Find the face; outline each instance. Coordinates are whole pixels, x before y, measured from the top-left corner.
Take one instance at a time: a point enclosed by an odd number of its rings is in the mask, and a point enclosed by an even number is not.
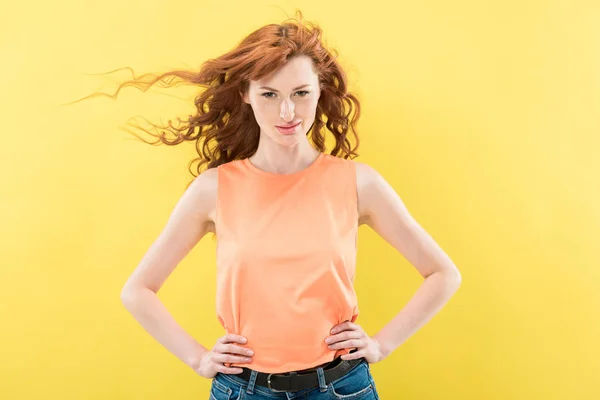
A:
[[[298,56],[289,60],[284,66],[260,80],[250,81],[248,91],[243,97],[244,101],[251,105],[256,120],[260,127],[261,137],[266,136],[277,143],[286,146],[293,146],[302,140],[306,140],[306,134],[314,122],[318,100],[320,96],[320,90],[318,77],[313,68],[312,60],[306,56]],[[296,125],[293,129],[282,129],[287,125]]]

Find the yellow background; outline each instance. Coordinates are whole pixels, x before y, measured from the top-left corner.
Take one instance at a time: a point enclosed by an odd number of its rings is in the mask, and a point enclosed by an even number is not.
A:
[[[0,26],[0,96],[2,182],[1,186],[0,399],[207,399],[210,381],[199,376],[154,341],[125,310],[120,301],[121,287],[165,224],[191,176],[186,168],[195,154],[193,146],[152,147],[117,128],[137,114],[159,123],[191,113],[193,89],[124,90],[116,101],[102,96],[69,106],[60,106],[99,90],[111,93],[116,84],[131,77],[126,70],[108,76],[92,75],[131,65],[137,74],[179,68],[196,68],[206,59],[229,51],[246,35],[264,24],[281,22],[297,8],[324,29],[327,44],[338,50],[354,91],[362,101],[360,161],[371,164],[392,184],[415,217],[456,263],[463,276],[462,287],[439,314],[384,361],[371,366],[382,399],[600,399],[599,239],[600,105],[600,3],[593,1],[420,1],[348,3],[305,0],[301,2],[131,1],[10,3]],[[373,335],[401,309],[423,280],[405,259],[367,227],[360,228],[357,288],[362,313],[357,322]],[[214,242],[207,235],[178,267],[158,295],[181,325],[208,348],[223,334],[215,315]]]

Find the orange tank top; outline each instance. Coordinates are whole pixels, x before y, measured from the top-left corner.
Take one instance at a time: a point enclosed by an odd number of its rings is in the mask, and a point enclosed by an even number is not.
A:
[[[354,284],[357,245],[358,217],[356,183],[356,168],[353,161],[322,153],[308,168],[292,174],[277,174],[260,170],[247,159],[231,161],[218,167],[218,187],[215,225],[217,240],[216,254],[217,272],[216,307],[218,321],[227,332],[245,336],[249,342],[239,345],[254,350],[253,362],[243,364],[227,363],[226,366],[242,366],[262,372],[275,373],[308,369],[331,361],[337,356],[348,353],[352,349],[330,350],[324,341],[333,326],[346,321],[355,322],[359,312]]]

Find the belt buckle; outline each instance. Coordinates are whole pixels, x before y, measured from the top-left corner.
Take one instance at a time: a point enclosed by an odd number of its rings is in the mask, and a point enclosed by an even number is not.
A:
[[[276,373],[269,373],[267,377],[267,387],[271,390],[275,392],[288,392],[285,390],[279,390],[272,388],[271,383],[271,376],[275,374]]]

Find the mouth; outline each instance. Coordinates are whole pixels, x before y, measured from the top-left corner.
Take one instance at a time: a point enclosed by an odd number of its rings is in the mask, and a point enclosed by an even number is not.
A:
[[[301,122],[296,123],[298,124],[292,125],[280,126],[276,126],[280,133],[285,134],[289,134],[294,133],[296,129],[300,124]]]

